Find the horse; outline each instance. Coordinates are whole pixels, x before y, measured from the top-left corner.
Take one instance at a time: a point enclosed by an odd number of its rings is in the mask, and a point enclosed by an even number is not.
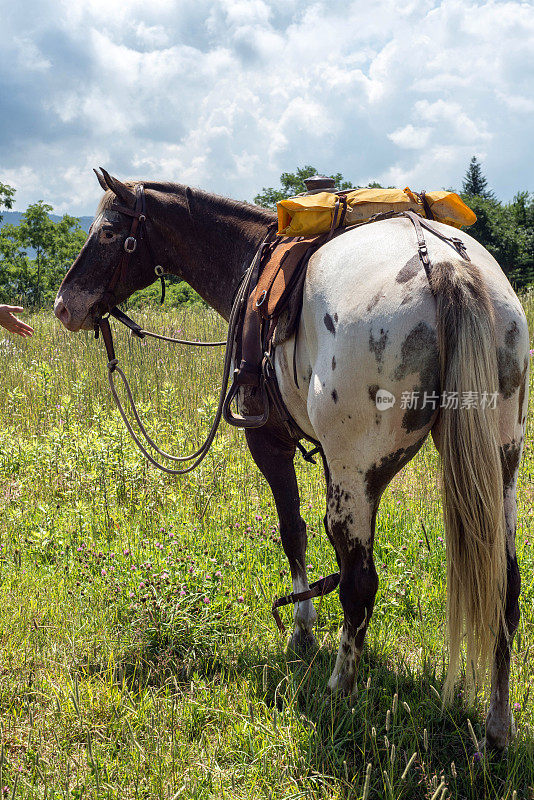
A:
[[[295,335],[275,348],[274,367],[283,403],[303,435],[319,443],[327,482],[325,529],[336,554],[340,572],[339,594],[343,615],[338,652],[328,689],[348,696],[355,690],[357,670],[379,583],[372,554],[376,518],[382,494],[393,477],[414,457],[430,433],[440,455],[447,550],[447,626],[450,661],[443,692],[445,702],[452,698],[463,639],[466,643],[466,678],[491,675],[491,691],[486,723],[486,747],[504,749],[514,733],[509,698],[511,642],[519,623],[520,575],[515,551],[517,477],[524,440],[528,401],[529,335],[524,311],[508,280],[491,254],[464,231],[453,231],[461,246],[458,252],[445,239],[453,229],[435,221],[426,239],[428,269],[424,268],[411,220],[396,216],[357,226],[323,244],[310,258],[305,279],[301,315]],[[102,169],[96,174],[104,192],[86,241],[59,288],[54,308],[56,316],[70,331],[91,330],[106,312],[155,280],[154,263],[189,283],[203,299],[228,321],[236,288],[275,218],[268,210],[170,182],[120,181]],[[294,461],[298,437],[290,435],[273,407],[266,425],[244,431],[252,457],[270,486],[278,514],[282,546],[288,559],[294,594],[309,589],[306,567],[307,526],[301,515]],[[314,644],[316,613],[311,599],[293,604],[294,627],[289,646],[299,654]],[[126,269],[117,270],[124,250],[132,250],[130,225],[140,183],[145,189],[145,234]]]

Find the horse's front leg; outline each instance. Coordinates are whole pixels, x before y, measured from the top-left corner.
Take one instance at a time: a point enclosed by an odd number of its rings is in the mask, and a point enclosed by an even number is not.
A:
[[[300,514],[300,499],[293,461],[296,448],[295,443],[269,424],[261,428],[246,430],[247,443],[255,462],[268,482],[273,494],[279,519],[282,545],[288,559],[294,593],[301,592],[309,588],[306,567],[306,553],[307,541],[306,524]],[[303,652],[317,644],[312,631],[317,615],[311,599],[294,604],[294,631],[288,647],[296,652]]]

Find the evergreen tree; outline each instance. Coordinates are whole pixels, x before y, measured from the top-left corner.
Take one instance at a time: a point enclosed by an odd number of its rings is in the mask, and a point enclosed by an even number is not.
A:
[[[473,156],[464,177],[462,187],[462,192],[467,195],[482,197],[488,199],[494,199],[494,195],[492,191],[487,188],[487,180],[482,171],[482,167],[476,156]]]

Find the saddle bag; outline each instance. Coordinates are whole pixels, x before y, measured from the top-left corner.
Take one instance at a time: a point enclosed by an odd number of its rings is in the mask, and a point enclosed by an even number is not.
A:
[[[333,192],[327,191],[285,199],[277,203],[278,223],[278,236],[308,236],[324,233],[333,228],[347,227],[365,222],[375,215],[386,212],[413,211],[421,216],[456,227],[469,226],[476,222],[476,216],[456,193],[443,191],[414,193],[407,187],[403,189],[361,189],[342,192]],[[343,207],[338,215],[340,202]]]

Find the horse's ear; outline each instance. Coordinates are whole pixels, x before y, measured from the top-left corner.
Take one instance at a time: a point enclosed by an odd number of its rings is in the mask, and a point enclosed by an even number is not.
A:
[[[100,167],[106,187],[116,194],[117,197],[127,204],[130,202],[135,200],[135,192],[125,184],[120,181],[116,178],[111,176],[104,168]]]
[[[95,169],[93,169],[100,185],[103,190],[107,191],[108,187],[102,175]]]

